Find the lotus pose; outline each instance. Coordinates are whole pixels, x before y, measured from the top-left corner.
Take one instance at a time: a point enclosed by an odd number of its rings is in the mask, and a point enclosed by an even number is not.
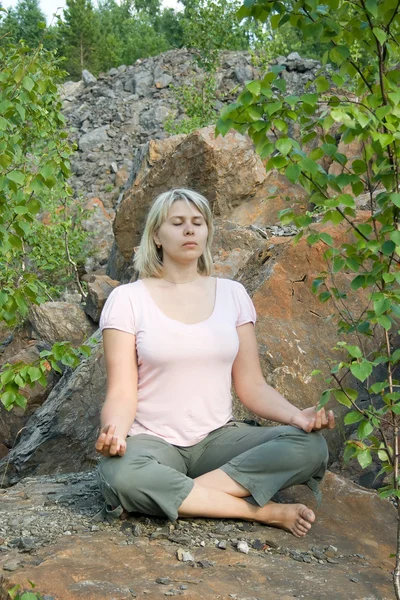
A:
[[[305,505],[273,503],[271,499],[277,491],[295,484],[307,484],[315,493],[326,469],[328,455],[326,443],[319,430],[334,427],[334,414],[312,408],[299,410],[266,383],[261,370],[254,328],[256,317],[254,306],[244,287],[238,282],[211,276],[212,260],[210,251],[213,233],[212,215],[207,199],[192,190],[174,189],[158,196],[152,204],[134,262],[140,278],[135,282],[119,286],[109,296],[101,317],[108,383],[106,397],[101,413],[101,431],[95,448],[103,455],[99,468],[100,485],[109,513],[136,512],[175,519],[183,517],[234,518],[260,522],[285,529],[299,537],[307,534],[315,519],[314,512]],[[283,425],[273,427],[255,427],[233,419],[231,388],[232,380],[238,397],[244,406],[261,417]]]

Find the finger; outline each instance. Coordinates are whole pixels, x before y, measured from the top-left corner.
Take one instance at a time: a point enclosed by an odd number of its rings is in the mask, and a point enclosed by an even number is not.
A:
[[[321,412],[321,426],[322,428],[327,427],[328,423],[328,420],[326,412],[324,408],[322,408],[320,412]]]
[[[109,428],[107,433],[106,434],[106,438],[104,444],[105,447],[109,448],[111,445],[113,436],[114,436],[116,428],[116,425],[111,425]]]
[[[321,429],[321,411],[319,411],[316,413],[314,429],[317,430]],[[323,410],[322,408],[321,410]]]
[[[328,427],[329,429],[333,429],[335,426],[335,418],[334,414],[332,410],[330,410],[328,414]]]
[[[119,440],[117,436],[113,436],[111,442],[111,444],[109,450],[109,454],[113,456],[117,454],[118,450],[118,448]]]
[[[119,455],[122,456],[125,454],[126,450],[126,442],[124,441],[122,442],[121,443],[118,452]]]
[[[105,437],[106,439],[106,435],[105,433],[101,433],[96,442],[95,447],[97,451],[101,451],[104,445]]]

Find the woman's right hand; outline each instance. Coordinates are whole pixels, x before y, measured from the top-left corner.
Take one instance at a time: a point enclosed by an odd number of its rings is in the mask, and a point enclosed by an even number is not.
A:
[[[116,425],[111,424],[103,427],[95,445],[96,450],[105,457],[116,456],[116,455],[123,456],[126,450],[126,440],[119,436],[115,435],[116,431]]]

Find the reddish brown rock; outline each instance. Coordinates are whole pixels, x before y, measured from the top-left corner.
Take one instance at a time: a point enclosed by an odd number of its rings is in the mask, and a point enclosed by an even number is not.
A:
[[[254,151],[251,140],[235,132],[231,132],[225,137],[214,137],[214,127],[208,127],[194,132],[187,136],[175,136],[162,141],[150,141],[148,148],[148,152],[130,189],[126,191],[116,216],[114,224],[115,241],[119,251],[126,261],[130,261],[134,249],[139,243],[150,202],[159,194],[175,187],[189,187],[205,195],[210,202],[213,212],[216,216],[227,217],[235,207],[253,196],[266,178],[265,169],[261,161]]]
[[[34,555],[22,554],[15,548],[0,554],[0,571],[13,582],[27,586],[28,580],[35,581],[37,591],[61,600],[126,600],[133,597],[157,600],[172,589],[178,592],[181,585],[186,586],[183,596],[192,600],[212,600],[230,598],[270,600],[274,599],[287,600],[302,596],[311,600],[362,600],[390,600],[394,597],[391,572],[395,563],[389,556],[395,550],[397,521],[395,507],[388,501],[380,500],[377,495],[328,472],[322,487],[324,498],[321,508],[317,512],[317,519],[309,534],[301,539],[281,530],[247,522],[239,537],[247,542],[251,549],[247,555],[238,553],[228,539],[227,549],[223,551],[208,543],[208,539],[221,539],[216,527],[222,522],[199,519],[180,520],[181,528],[194,523],[198,525],[191,535],[207,541],[206,547],[191,546],[190,551],[194,558],[194,563],[179,562],[176,557],[177,545],[167,539],[127,536],[120,524],[93,532],[63,536],[53,545],[37,548]],[[10,516],[14,510],[26,507],[26,514],[32,515],[44,501],[57,495],[56,485],[51,495],[41,494],[31,478],[5,492],[0,509],[0,516]],[[285,493],[286,499],[310,502],[310,491],[303,488],[294,488]],[[262,541],[264,550],[252,549],[254,539]],[[3,570],[8,563],[16,567],[12,573]],[[65,496],[66,487],[59,483],[61,489],[58,493]]]

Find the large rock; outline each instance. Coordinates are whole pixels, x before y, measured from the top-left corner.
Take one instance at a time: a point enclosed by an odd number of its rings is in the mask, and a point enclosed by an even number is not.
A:
[[[87,296],[85,304],[85,311],[95,323],[99,322],[102,309],[107,299],[111,292],[119,283],[118,281],[112,279],[105,275],[96,275],[94,274],[86,278],[87,284]]]
[[[109,138],[106,127],[100,127],[83,135],[79,140],[79,149],[84,152],[100,147],[105,144],[109,142]]]
[[[5,474],[5,482],[11,484],[26,476],[35,474],[62,473],[73,471],[83,471],[91,468],[96,458],[94,444],[99,432],[100,410],[105,395],[106,375],[102,344],[98,343],[94,347],[90,358],[85,360],[72,372],[66,373],[53,389],[46,401],[31,417],[21,435],[19,442],[0,463],[0,480]],[[99,331],[93,339],[99,341],[101,337]]]
[[[73,303],[63,302],[47,302],[38,306],[33,305],[30,310],[29,315],[29,320],[38,338],[46,341],[51,344],[62,341],[69,341],[74,345],[79,345],[95,331],[96,327],[79,305]]]
[[[28,386],[21,390],[21,394],[27,398],[27,406],[25,410],[16,405],[11,411],[7,411],[0,401],[0,439],[9,449],[13,446],[17,439],[18,433],[24,426],[29,418],[36,409],[41,406],[53,388],[59,377],[55,372],[50,369],[46,376],[47,381],[47,385],[44,387],[37,382],[32,387]],[[8,360],[10,364],[22,363],[29,364],[38,361],[40,352],[45,349],[49,349],[48,345],[40,342],[31,342],[30,345]]]
[[[322,485],[324,500],[311,530],[304,538],[296,538],[284,531],[259,524],[231,520],[181,519],[174,526],[164,520],[133,515],[125,522],[97,523],[90,521],[101,504],[93,474],[72,473],[68,476],[29,478],[1,494],[0,511],[0,534],[3,538],[0,556],[0,573],[25,587],[28,580],[35,582],[36,588],[42,595],[63,600],[121,600],[133,597],[155,600],[167,595],[181,595],[191,600],[211,600],[232,598],[254,600],[290,600],[303,597],[309,600],[389,600],[394,597],[391,574],[395,561],[389,555],[395,551],[397,522],[395,509],[389,501],[379,499],[376,494],[328,473]],[[310,493],[297,487],[285,493],[285,499],[310,502]],[[194,561],[190,563],[180,562],[176,556],[178,548],[189,549]],[[250,549],[247,555],[238,552],[233,538],[246,542]],[[220,550],[215,541],[225,540],[226,550]],[[104,548],[111,549],[104,561]],[[26,530],[35,532],[27,536]]]
[[[220,136],[215,139],[213,126],[196,131],[188,136],[178,136],[161,141],[151,141],[133,180],[131,185],[125,192],[114,222],[114,229],[117,252],[125,263],[130,263],[134,249],[139,243],[150,203],[160,193],[175,187],[188,187],[194,189],[207,197],[216,216],[228,217],[235,208],[254,196],[266,178],[265,169],[262,162],[255,153],[251,141],[246,137],[232,131],[224,138]],[[109,265],[109,274],[119,280],[123,274],[115,267],[115,256]]]

